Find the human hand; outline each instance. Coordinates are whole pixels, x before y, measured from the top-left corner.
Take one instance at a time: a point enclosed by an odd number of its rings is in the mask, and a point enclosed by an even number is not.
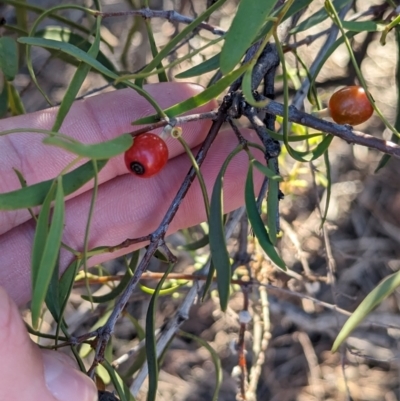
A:
[[[127,238],[134,238],[146,235],[156,229],[189,169],[190,163],[178,141],[171,138],[167,140],[170,160],[160,173],[149,179],[144,179],[128,174],[121,155],[112,159],[99,174],[99,190],[90,230],[89,247],[119,244]],[[29,128],[51,129],[56,113],[56,108],[0,121],[0,132],[7,129],[27,127],[27,133],[9,135],[0,137],[0,192],[8,192],[20,188],[20,184],[12,168],[20,170],[29,185],[55,177],[66,165],[74,159],[74,155],[58,148],[42,145],[42,135],[29,134]],[[145,99],[129,88],[89,98],[74,104],[59,131],[85,143],[95,143],[110,139],[132,130],[131,121],[154,112]],[[30,300],[31,289],[30,278],[30,259],[35,226],[27,210],[0,212],[0,283],[19,306]],[[63,241],[72,248],[82,250],[84,236],[91,196],[91,184],[87,184],[69,197],[66,203],[65,225]],[[248,164],[247,156],[241,152],[228,169],[224,181],[225,210],[230,211],[243,204],[243,190]],[[206,219],[205,211],[199,184],[194,182],[169,228],[168,233],[200,223]],[[210,194],[219,169],[228,154],[238,143],[232,133],[221,131],[212,147],[202,168],[207,187]],[[146,89],[165,108],[200,92],[202,87],[195,85],[172,83],[148,85]],[[202,120],[183,125],[183,137],[193,149],[206,137],[211,121]],[[90,266],[127,253],[145,245],[138,245],[88,259]],[[71,254],[62,249],[60,257],[60,269],[65,269],[72,260]],[[216,102],[211,102],[193,111],[200,112],[212,110],[217,106]],[[253,141],[257,141],[255,133],[247,131],[246,135]],[[255,174],[255,188],[261,183],[261,177]]]
[[[19,313],[17,306],[9,297],[4,289],[0,287],[0,353],[1,357],[0,372],[0,400],[30,401],[34,400],[47,401],[97,401],[97,390],[93,381],[83,373],[78,370],[77,366],[73,360],[60,352],[39,349],[30,339]]]
[[[119,244],[127,238],[139,237],[151,233],[159,224],[189,169],[190,163],[178,141],[171,138],[167,140],[170,160],[160,173],[149,179],[143,179],[127,173],[122,155],[111,160],[99,174],[99,190],[90,231],[90,247]],[[96,399],[95,387],[91,381],[73,368],[66,356],[59,353],[39,350],[29,339],[16,307],[7,296],[4,290],[0,288],[0,327],[2,364],[1,387],[13,395],[8,399],[23,400],[33,399],[50,400],[75,400],[83,401]],[[51,129],[56,113],[56,108],[0,121],[0,132],[7,129],[26,127],[28,133],[0,136],[0,192],[7,192],[21,188],[13,168],[20,170],[29,185],[53,178],[75,157],[61,149],[42,145],[42,135],[29,134],[29,128]],[[94,143],[108,140],[132,129],[131,121],[154,112],[146,100],[131,90],[120,90],[77,102],[73,105],[60,131],[86,143]],[[30,261],[35,225],[26,209],[8,212],[0,212],[0,284],[18,305],[22,305],[30,299],[31,288],[30,273]],[[90,201],[92,184],[88,184],[69,197],[66,203],[65,226],[63,241],[71,247],[81,251],[82,247]],[[224,180],[225,211],[230,211],[243,204],[243,190],[248,164],[247,156],[241,152],[229,167]],[[227,155],[238,144],[232,132],[221,131],[212,147],[201,169],[210,194],[219,170]],[[169,228],[168,233],[200,223],[206,219],[202,195],[198,183],[194,182]],[[165,83],[145,87],[164,108],[199,93],[203,89],[195,85]],[[183,136],[192,149],[201,144],[212,122],[203,120],[183,125]],[[145,245],[137,243],[135,246],[89,259],[89,266],[109,260]],[[60,257],[60,269],[65,269],[71,261],[72,255],[63,250]],[[218,105],[212,102],[193,111],[200,112],[212,110]],[[66,388],[55,395],[50,384],[45,381],[54,376],[54,389]],[[258,140],[253,132],[245,131],[245,135],[253,141]],[[263,177],[255,174],[255,188],[259,187]],[[25,381],[23,388],[15,383]],[[62,376],[63,380],[57,381]]]

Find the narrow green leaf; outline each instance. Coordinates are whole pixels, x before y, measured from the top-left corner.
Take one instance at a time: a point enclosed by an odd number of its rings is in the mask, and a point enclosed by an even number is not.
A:
[[[323,155],[329,147],[334,137],[328,134],[315,148],[310,151],[303,152],[293,149],[290,145],[285,143],[287,149],[290,154],[295,160],[305,162],[309,162],[317,159]]]
[[[279,191],[279,186],[278,181],[274,180],[269,180],[268,184],[267,203],[267,221],[268,231],[269,237],[273,245],[276,245],[277,237],[277,220],[279,204],[279,197],[278,199]],[[269,160],[268,164],[271,170],[273,167],[273,160]]]
[[[47,9],[34,5],[30,4],[24,1],[12,0],[3,0],[2,3],[8,4],[16,7],[21,6],[30,11],[34,13],[42,15],[45,13],[49,13],[49,18],[51,15],[51,19],[56,20],[64,24],[87,34],[90,34],[90,30],[80,23],[75,22],[69,19],[62,16],[58,16],[56,13],[60,7],[55,7],[50,10],[45,10]],[[77,9],[83,11],[92,11],[88,9],[80,6],[69,5],[62,8],[66,8]]]
[[[320,9],[305,20],[299,24],[290,31],[290,34],[292,34],[304,31],[312,27],[313,27],[328,18],[328,15],[325,8],[323,7]],[[336,9],[340,9],[344,7],[349,1],[350,0],[337,0],[333,2],[335,6]],[[297,2],[296,0],[294,4],[298,3]]]
[[[232,71],[239,62],[246,51],[251,45],[275,5],[277,0],[266,0],[262,1],[256,0],[241,0],[235,16],[228,32],[221,52],[220,65],[221,70],[224,75]]]
[[[40,256],[37,249],[35,253],[35,263],[40,260],[39,265],[32,265],[33,284],[31,310],[32,310],[32,323],[33,327],[37,328],[38,321],[40,316],[41,308],[46,296],[48,288],[59,253],[64,225],[64,194],[62,184],[62,178],[60,177],[55,181],[56,189],[54,209],[47,237],[46,231],[41,228],[35,232],[35,245],[40,242],[40,248],[41,252]],[[36,238],[40,235],[44,235],[46,239],[43,248],[43,241]],[[49,214],[49,208],[46,207],[45,214],[46,218]]]
[[[329,149],[327,149],[324,154],[324,160],[326,171],[327,184],[326,189],[326,201],[324,207],[324,212],[321,221],[321,229],[326,220],[328,214],[331,196],[332,185],[331,168],[329,157]]]
[[[267,177],[275,181],[281,181],[283,180],[281,176],[276,174],[277,173],[270,168],[266,166],[265,166],[257,160],[253,159],[255,160],[251,160],[251,161],[256,168]]]
[[[214,269],[217,271],[217,285],[219,294],[221,310],[225,311],[228,303],[230,289],[231,271],[231,265],[225,239],[223,212],[223,178],[229,164],[236,154],[243,150],[243,145],[239,145],[230,153],[223,164],[214,184],[210,205],[209,226],[209,235],[211,259],[210,269],[203,294],[203,299],[211,283]]]
[[[76,71],[66,91],[63,96],[63,99],[58,109],[54,124],[53,123],[52,131],[57,131],[59,130],[77,95],[91,68],[87,63],[81,62]],[[99,51],[100,45],[100,31],[102,18],[98,17],[96,20],[96,34],[95,39],[92,45],[87,52],[88,55],[96,59]]]
[[[16,41],[10,37],[2,36],[4,37],[0,37],[0,68],[3,73],[5,77],[8,81],[12,81],[15,77],[18,71],[18,50]]]
[[[398,94],[397,98],[396,111],[396,118],[394,126],[398,132],[400,129],[400,97]],[[397,93],[399,93],[400,87],[400,59],[397,57],[396,66],[396,75],[395,73],[396,81]],[[376,173],[388,163],[390,159],[390,155],[383,155],[379,162],[377,168],[376,166],[375,173]],[[396,44],[398,55],[400,51],[400,27],[397,25],[394,29],[395,34]],[[399,143],[400,139],[394,132],[391,136],[391,141],[397,144]]]
[[[107,141],[94,144],[84,144],[68,138],[59,136],[49,136],[43,139],[43,143],[49,145],[57,146],[77,155],[87,158],[96,159],[108,159],[116,156],[122,153],[132,146],[133,142],[133,137],[129,134],[124,134]]]
[[[345,30],[357,32],[370,32],[383,31],[385,27],[383,24],[378,23],[374,21],[342,21],[342,25]]]
[[[12,210],[23,209],[41,205],[45,200],[54,180],[48,180],[30,186],[6,193],[0,194],[0,210]],[[95,173],[93,166],[93,162],[90,161],[71,172],[64,175],[63,178],[63,182],[64,192],[66,196],[76,191],[93,178]],[[97,168],[99,171],[104,167],[108,160],[99,160],[97,163]]]
[[[228,302],[230,290],[231,270],[231,265],[226,243],[223,222],[223,194],[222,190],[223,184],[223,178],[224,170],[221,170],[216,179],[211,198],[210,206],[209,229],[210,249],[212,260],[217,272],[217,282],[221,308],[224,312],[226,310]]]
[[[47,292],[46,294],[45,301],[47,307],[54,319],[57,324],[61,323],[60,322],[60,313],[61,307],[59,301],[59,277],[58,260],[56,266],[56,267],[53,271]]]
[[[203,290],[202,300],[204,303],[205,298],[209,291],[213,282],[214,275],[216,270],[212,259],[211,258],[210,263],[209,271],[206,279]]]
[[[191,110],[204,104],[217,97],[232,83],[240,76],[241,76],[248,67],[246,64],[238,69],[232,72],[207,89],[195,96],[175,105],[164,110],[165,114],[170,117],[174,117],[183,113],[187,111]],[[152,116],[145,117],[135,121],[131,124],[137,125],[146,124],[152,123],[157,121],[157,115],[150,115]]]
[[[156,401],[156,396],[158,384],[158,373],[159,369],[156,349],[155,328],[155,323],[156,307],[158,296],[166,278],[173,268],[174,264],[170,264],[164,275],[159,282],[153,295],[150,301],[146,318],[146,349],[148,368],[148,374],[149,388],[147,396],[147,401]]]
[[[195,341],[200,345],[207,349],[207,350],[211,355],[215,369],[216,381],[216,386],[213,394],[212,401],[218,401],[219,391],[222,383],[223,377],[223,373],[220,359],[216,351],[212,348],[208,342],[195,335],[180,330],[179,333],[182,336],[191,339]]]
[[[18,39],[18,42],[24,44],[62,51],[87,64],[102,74],[113,79],[117,79],[120,77],[115,72],[111,71],[95,59],[82,50],[71,44],[47,39],[31,37],[23,37]],[[162,115],[162,111],[155,100],[144,90],[128,81],[123,81],[127,86],[132,88],[138,92],[141,96],[145,97],[158,113]]]
[[[82,36],[73,32],[66,27],[48,26],[45,29],[35,32],[34,37],[49,39],[69,43],[86,52],[89,50],[92,44]],[[62,60],[71,65],[78,67],[80,63],[76,58],[54,49],[48,49],[52,56]],[[108,69],[116,74],[119,74],[116,68],[109,58],[101,51],[99,51],[95,59]],[[98,70],[94,70],[91,72],[100,73],[108,82],[112,82],[115,80],[106,75],[102,74]],[[127,87],[124,83],[119,83],[114,86],[118,89]],[[26,32],[25,35],[20,33],[20,36],[26,36]]]
[[[227,0],[217,0],[192,22],[188,25],[180,32],[173,38],[169,41],[167,45],[163,47],[156,57],[141,71],[144,72],[149,72],[156,68],[159,63],[168,56],[168,55],[175,47],[179,43],[187,37],[187,36],[192,34],[194,30],[198,25],[209,17],[212,13],[223,5]]]
[[[316,80],[320,71],[324,65],[326,61],[330,58],[333,53],[341,44],[345,43],[344,39],[345,38],[341,37],[340,38],[335,41],[335,42],[324,55],[320,63],[315,70],[310,83],[310,88],[313,88]],[[352,32],[350,31],[346,33],[346,36],[349,40],[358,34],[358,32]]]
[[[20,183],[22,188],[28,187],[25,179],[20,171],[15,168],[13,168],[14,172],[15,172]],[[36,215],[31,208],[28,208],[28,212],[30,213],[31,217],[34,221],[37,221],[37,219]]]
[[[146,357],[146,351],[144,347],[141,347],[129,367],[127,367],[125,371],[123,376],[125,380],[129,381],[134,375],[137,371],[143,367],[147,360]]]
[[[104,303],[114,299],[120,295],[124,290],[128,284],[133,274],[132,273],[130,269],[127,269],[125,273],[121,279],[118,285],[109,292],[106,294],[100,296],[96,296],[92,295],[91,296],[83,295],[81,296],[83,300],[89,301],[93,303]]]
[[[92,44],[86,39],[82,36],[73,32],[69,29],[65,27],[55,26],[47,26],[45,29],[35,32],[34,37],[49,39],[57,41],[69,43],[79,48],[85,52],[88,52]],[[96,60],[98,61],[108,69],[113,72],[117,73],[117,70],[114,65],[106,55],[100,50],[97,55]],[[62,59],[70,64],[77,66],[78,64],[75,58],[62,53],[56,51],[52,51],[52,55]],[[104,77],[107,79],[110,77]]]
[[[48,229],[51,208],[51,204],[54,198],[56,188],[54,180],[49,187],[46,195],[39,215],[37,220],[32,250],[31,263],[32,285],[35,286],[40,268],[42,256],[45,248],[48,235],[49,227]]]
[[[252,163],[250,163],[245,187],[245,201],[248,218],[250,222],[253,229],[255,235],[261,247],[265,252],[271,260],[274,263],[280,268],[286,272],[286,266],[284,262],[278,254],[270,239],[269,235],[261,218],[259,213],[255,199],[254,191],[253,176],[253,168]]]
[[[130,393],[129,389],[126,385],[113,366],[105,359],[102,363],[102,366],[105,368],[108,373],[110,377],[114,387],[121,401],[135,401],[135,399],[131,393]]]
[[[129,312],[126,312],[123,316],[129,319],[135,328],[137,335],[137,336],[140,341],[144,339],[145,337],[145,331],[142,327],[137,319],[132,316]]]
[[[293,2],[293,3],[290,7],[284,18],[284,20],[285,20],[295,14],[296,14],[304,8],[308,7],[312,2],[314,0],[297,0]]]
[[[220,52],[212,57],[197,65],[183,72],[176,75],[175,74],[175,78],[179,79],[188,78],[199,76],[217,69],[218,67],[219,69],[220,59]]]
[[[400,285],[400,272],[396,272],[382,280],[367,296],[349,318],[344,325],[337,337],[332,347],[332,352],[336,352],[343,342],[350,334],[365,318],[368,314],[386,298],[394,292]]]
[[[186,282],[184,283],[178,284],[174,286],[160,290],[158,295],[160,296],[164,296],[173,294],[174,293],[181,287],[186,285],[188,283]],[[152,295],[155,293],[155,289],[153,289],[144,285],[140,283],[139,282],[139,286],[140,290],[147,294]]]
[[[8,82],[7,81],[8,95],[9,103],[9,107],[13,116],[21,115],[26,113],[22,101],[18,92],[12,83]]]
[[[203,237],[196,241],[185,245],[180,246],[179,248],[182,249],[189,251],[192,251],[200,249],[209,244],[209,237],[208,235],[204,235]]]
[[[243,95],[245,96],[246,102],[255,107],[261,108],[265,107],[268,103],[270,99],[266,99],[262,101],[258,101],[254,98],[253,93],[252,84],[253,68],[255,65],[254,60],[244,74],[242,84]]]
[[[287,137],[288,142],[298,142],[323,136],[326,135],[323,133],[314,133],[316,134],[296,135],[288,135],[288,139]],[[281,141],[283,141],[283,135],[272,131],[268,130],[269,135],[274,139]],[[296,124],[292,123],[292,129],[293,131],[293,126]]]
[[[153,32],[151,25],[151,21],[149,20],[145,20],[145,24],[149,40],[151,50],[153,58],[157,56],[159,52],[158,51]],[[158,73],[159,82],[168,82],[168,79],[164,69]],[[155,67],[158,69],[162,69],[164,68],[161,60],[158,65]]]
[[[8,109],[8,85],[7,85],[5,77],[3,77],[3,82],[2,89],[0,95],[0,118],[4,117],[7,113]]]
[[[328,134],[313,150],[304,152],[298,151],[292,148],[288,140],[289,134],[289,129],[288,125],[289,119],[289,94],[288,77],[285,58],[283,52],[282,47],[279,41],[276,41],[276,45],[281,62],[282,65],[283,75],[284,108],[282,130],[283,128],[283,137],[285,146],[288,152],[295,160],[304,162],[308,162],[316,159],[320,157],[328,148],[334,137]],[[274,35],[276,40],[278,38]]]
[[[64,311],[71,292],[73,287],[75,277],[78,271],[79,263],[76,258],[67,268],[59,280],[58,292],[59,292],[60,316],[63,316]]]

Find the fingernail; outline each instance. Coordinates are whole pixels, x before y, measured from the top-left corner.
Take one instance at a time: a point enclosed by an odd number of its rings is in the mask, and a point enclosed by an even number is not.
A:
[[[81,372],[73,368],[69,363],[65,363],[65,358],[61,358],[57,352],[53,351],[54,352],[44,352],[42,356],[43,358],[45,382],[52,395],[59,401],[69,401],[73,400],[86,401],[97,401],[97,390],[93,381],[87,376]]]

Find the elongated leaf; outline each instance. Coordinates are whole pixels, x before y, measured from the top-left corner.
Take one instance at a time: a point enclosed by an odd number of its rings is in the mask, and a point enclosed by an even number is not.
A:
[[[124,134],[107,141],[95,144],[85,144],[63,137],[53,136],[49,136],[42,140],[44,144],[56,146],[62,148],[82,157],[94,159],[108,159],[116,156],[122,153],[132,146],[133,142],[133,137],[129,134]]]
[[[173,106],[164,110],[165,114],[170,117],[176,116],[200,106],[206,103],[215,98],[219,95],[232,83],[241,75],[243,74],[247,67],[247,65],[245,65],[232,72],[225,77],[218,81],[218,82],[197,95]],[[157,121],[157,115],[150,115],[152,116],[145,117],[135,121],[133,124],[136,125],[147,124],[152,123]]]
[[[217,283],[220,301],[221,310],[226,310],[229,297],[231,274],[231,265],[227,248],[225,237],[223,213],[223,178],[226,170],[230,162],[236,154],[243,150],[243,145],[239,145],[230,153],[223,164],[214,184],[210,205],[209,224],[209,233],[211,260],[210,269],[203,294],[203,299],[207,292],[212,281],[214,270],[217,270]]]
[[[69,43],[79,48],[87,53],[91,46],[90,42],[82,36],[73,32],[69,29],[65,27],[55,26],[47,26],[45,29],[35,32],[34,37],[49,39],[57,41]],[[96,61],[97,60],[109,70],[115,72],[117,75],[117,70],[112,62],[106,57],[102,51],[99,51],[96,57]],[[65,54],[60,52],[51,50],[52,56],[62,59],[70,64],[77,66],[78,64],[76,59]],[[111,81],[110,77],[102,75],[108,80]]]
[[[325,204],[323,208],[324,212],[321,221],[321,226],[320,224],[321,229],[326,220],[328,214],[331,196],[332,185],[331,168],[329,157],[329,150],[328,148],[324,154],[324,160],[326,171],[327,184],[326,189],[326,200]]]
[[[242,82],[242,88],[244,97],[245,95],[246,102],[255,107],[261,108],[265,107],[268,103],[270,99],[266,99],[262,101],[258,101],[254,98],[253,93],[252,82],[253,70],[253,66],[254,68],[255,64],[253,61],[250,66],[246,71],[244,74]],[[256,89],[258,88],[253,88]]]
[[[81,62],[76,70],[72,79],[65,93],[64,93],[62,101],[58,109],[56,117],[52,129],[54,132],[59,130],[77,95],[91,68],[87,63]],[[94,42],[88,50],[87,54],[95,59],[98,54],[100,46],[100,30],[102,17],[98,17],[96,20],[96,34]]]
[[[56,181],[56,185],[55,204],[52,218],[47,237],[45,231],[41,229],[35,232],[35,239],[41,235],[45,235],[46,241],[44,247],[42,242],[40,245],[40,250],[35,253],[34,265],[32,265],[32,269],[33,283],[31,308],[32,312],[32,323],[33,327],[37,328],[43,302],[44,302],[59,252],[64,225],[64,194],[62,184],[62,179],[60,176]],[[48,216],[50,208],[46,208],[45,215]],[[36,264],[39,259],[40,259],[39,265]],[[39,258],[40,251],[41,253]]]
[[[323,155],[329,147],[333,139],[333,136],[327,135],[313,150],[304,152],[293,149],[289,144],[285,144],[291,156],[296,160],[304,162],[309,162],[317,159]]]
[[[8,81],[12,81],[15,77],[18,71],[18,51],[17,44],[13,38],[4,36],[0,38],[0,69],[3,73],[5,77]]]
[[[88,301],[95,303],[103,303],[108,302],[115,299],[119,295],[120,295],[127,286],[137,266],[139,258],[140,250],[133,252],[133,254],[129,266],[126,262],[126,271],[119,284],[113,289],[108,293],[102,296],[95,296],[91,295],[91,296],[82,295],[82,298]]]
[[[67,43],[49,39],[32,37],[22,37],[18,39],[19,44],[20,43],[33,46],[37,46],[61,51],[74,57],[78,60],[84,62],[101,73],[111,78],[116,79],[118,78],[118,75],[104,66],[98,61],[79,48],[69,43]]]
[[[67,268],[59,280],[58,295],[59,293],[59,303],[61,307],[60,312],[60,317],[63,316],[64,310],[66,306],[68,300],[73,287],[74,280],[78,270],[79,265],[79,261],[75,259]]]
[[[310,3],[311,4],[313,0],[297,0],[293,2],[288,11],[284,17],[284,21],[285,20],[295,14],[302,10],[302,9],[308,7]]]
[[[4,117],[6,114],[8,110],[8,85],[5,83],[7,82],[4,76],[3,81],[2,89],[0,95],[0,118]]]
[[[269,237],[273,245],[276,245],[277,237],[277,220],[279,204],[279,186],[278,181],[274,180],[269,180],[268,184],[267,203],[267,221],[268,231]],[[270,169],[274,168],[273,167],[273,161],[270,159],[269,164]]]
[[[332,347],[332,352],[336,352],[342,343],[370,312],[397,289],[400,285],[400,272],[396,272],[382,280],[375,289],[371,291],[368,295],[348,319],[338,335]]]
[[[173,268],[173,264],[170,264],[167,270],[159,282],[153,295],[150,301],[146,318],[146,350],[148,366],[149,384],[149,389],[147,397],[147,401],[155,401],[156,397],[158,382],[158,369],[159,371],[158,362],[156,349],[155,328],[155,323],[156,305],[159,293],[163,285],[166,278]]]
[[[340,45],[344,43],[344,41],[343,37],[338,38],[335,42],[324,55],[320,63],[315,70],[310,83],[310,88],[313,88],[316,80],[320,71],[324,65],[326,61],[330,58],[333,53]],[[359,33],[357,32],[347,32],[346,35],[347,38],[350,39],[357,35]]]
[[[129,389],[119,375],[113,366],[106,360],[102,361],[102,365],[106,370],[108,373],[110,377],[114,387],[121,401],[135,401],[135,399],[131,393],[130,393]]]
[[[151,50],[153,58],[157,56],[159,52],[158,51],[153,32],[150,20],[145,20],[145,24],[149,40]],[[164,69],[158,73],[159,82],[168,82],[168,79]],[[162,62],[163,61],[160,61],[156,68],[158,69],[162,69],[164,68]]]
[[[161,289],[158,294],[158,296],[164,296],[169,295],[174,293],[181,287],[186,285],[188,283],[186,282],[184,283],[178,284],[169,288]],[[148,287],[140,283],[139,282],[139,286],[140,290],[147,294],[152,295],[155,293],[155,289]]]
[[[54,319],[59,324],[59,319],[61,307],[59,301],[59,272],[57,267],[53,272],[45,299],[46,305]],[[57,264],[58,267],[58,261]]]
[[[81,296],[83,300],[89,301],[93,303],[104,303],[114,299],[120,295],[124,290],[128,284],[133,274],[132,273],[128,268],[125,273],[121,279],[118,285],[105,295],[98,296],[90,295],[92,296],[83,295]]]
[[[217,272],[217,282],[221,308],[224,312],[226,310],[229,297],[231,274],[231,265],[226,243],[223,222],[223,194],[222,190],[223,182],[223,177],[224,171],[221,170],[215,182],[211,198],[210,206],[209,229],[210,249],[212,260]]]
[[[191,35],[196,27],[202,22],[208,18],[212,13],[224,4],[227,0],[217,0],[192,22],[188,25],[172,39],[168,43],[158,54],[141,72],[149,72],[156,68],[159,64],[173,49],[180,42],[189,35]]]
[[[313,14],[304,21],[291,30],[290,33],[292,34],[304,31],[318,24],[328,18],[328,14],[323,6],[320,10]],[[340,9],[346,5],[350,0],[337,0],[333,2],[333,3],[336,9]],[[296,5],[297,1],[295,1]]]
[[[282,181],[282,177],[279,175],[277,175],[275,171],[274,171],[270,168],[266,166],[265,166],[257,160],[252,160],[253,165],[262,173],[267,177],[275,181]]]
[[[57,9],[53,8],[49,15],[51,19],[59,21],[67,26],[71,26],[71,27],[87,34],[90,34],[90,30],[80,23],[75,22],[69,19],[62,16],[57,15]],[[8,4],[13,6],[22,5],[25,9],[41,15],[49,11],[44,8],[24,2],[23,3],[17,0],[3,0],[2,3]],[[84,8],[79,6],[70,5],[70,6],[64,8],[78,9],[84,11],[88,10]]]
[[[397,96],[396,113],[395,128],[399,133],[400,127],[400,96]],[[378,164],[376,168],[375,173],[376,173],[388,163],[390,159],[390,155],[383,155]],[[400,87],[400,60],[397,58],[396,65],[396,81],[397,93],[399,93]],[[394,29],[396,42],[397,52],[400,52],[400,27],[396,26]],[[394,132],[391,136],[391,141],[397,144],[399,143],[400,139]]]
[[[228,74],[239,62],[246,51],[250,46],[268,17],[276,3],[276,0],[241,0],[238,9],[231,26],[226,36],[225,42],[221,52],[220,67],[223,74]]]
[[[252,163],[250,163],[245,187],[245,200],[246,208],[249,220],[253,229],[255,235],[261,247],[265,252],[271,260],[274,263],[280,268],[286,272],[286,266],[284,262],[278,254],[270,239],[269,235],[261,218],[255,200],[253,178],[253,168]]]
[[[104,66],[94,58],[87,53],[76,47],[68,43],[61,42],[40,38],[28,37],[18,38],[18,42],[24,44],[62,51],[87,64],[102,74],[113,79],[119,79],[118,75]],[[164,116],[162,111],[155,99],[142,89],[128,81],[123,81],[127,86],[132,88],[142,96],[146,98],[159,114],[161,118]]]
[[[212,348],[208,342],[204,340],[199,337],[189,333],[181,331],[179,331],[179,334],[187,338],[191,339],[195,341],[200,345],[206,348],[211,355],[214,365],[215,369],[216,381],[216,387],[213,394],[212,401],[218,401],[218,397],[221,384],[222,384],[223,376],[221,361],[216,351]]]
[[[195,66],[183,72],[176,75],[174,77],[180,79],[193,77],[201,75],[217,69],[218,67],[219,69],[220,59],[220,53],[219,53],[214,56]]]
[[[343,28],[346,30],[357,32],[370,32],[383,31],[385,27],[383,24],[380,24],[374,21],[342,21]]]
[[[51,204],[54,198],[55,194],[55,185],[54,181],[53,181],[44,200],[39,216],[38,216],[35,233],[32,250],[31,262],[32,268],[31,266],[32,283],[33,287],[35,285],[40,267],[42,257],[45,248],[48,235],[49,227],[49,221],[51,208]]]
[[[189,251],[193,251],[201,248],[209,244],[209,237],[208,235],[204,235],[203,237],[196,241],[195,242],[184,245],[183,245],[179,248]]]
[[[44,201],[54,181],[55,180],[48,180],[21,189],[6,193],[0,194],[0,210],[13,210],[29,208],[41,205]],[[71,172],[64,175],[63,178],[63,183],[64,193],[66,196],[76,191],[94,177],[95,172],[93,166],[93,162],[90,161]],[[104,167],[108,160],[99,160],[97,163],[97,168],[99,171]]]
[[[9,82],[7,82],[8,94],[9,103],[9,107],[13,116],[15,116],[25,114],[25,110],[22,101],[18,92],[13,84]]]

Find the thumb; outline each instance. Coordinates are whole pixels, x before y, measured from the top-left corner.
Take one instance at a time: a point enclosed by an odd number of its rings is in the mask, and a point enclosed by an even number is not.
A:
[[[9,400],[24,401],[36,400],[47,401],[93,401],[97,400],[97,391],[93,382],[85,375],[76,369],[74,361],[67,356],[58,352],[45,350],[41,351],[30,339],[16,306],[4,289],[0,286],[0,353],[1,357],[0,372],[0,382],[1,394],[5,395]],[[4,400],[1,395],[0,400]]]

